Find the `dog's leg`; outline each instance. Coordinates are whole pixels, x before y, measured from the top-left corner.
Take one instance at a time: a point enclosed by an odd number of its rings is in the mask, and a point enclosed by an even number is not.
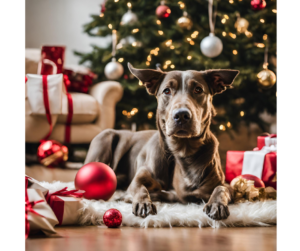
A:
[[[230,213],[228,208],[228,204],[233,200],[233,192],[232,188],[228,185],[223,186],[221,185],[216,187],[211,195],[209,200],[205,206],[204,205],[203,211],[211,218],[215,220],[221,220],[226,219],[229,217]]]
[[[149,194],[149,192],[154,191],[159,191],[161,190],[161,186],[152,176],[151,172],[145,167],[140,167],[137,172],[130,185],[127,192],[131,195],[132,195],[132,213],[136,215],[144,218],[150,214],[157,214],[157,210],[155,205],[152,203],[151,198]]]
[[[162,190],[162,191],[155,192],[151,192],[150,195],[152,201],[156,201],[165,202],[171,203],[180,202],[180,201],[175,191],[176,190],[166,191]]]

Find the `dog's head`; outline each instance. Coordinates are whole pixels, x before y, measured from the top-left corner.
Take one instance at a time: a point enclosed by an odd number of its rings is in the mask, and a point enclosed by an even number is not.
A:
[[[218,70],[196,71],[191,70],[185,71],[178,71],[162,72],[161,70],[141,69],[136,69],[128,62],[129,71],[141,81],[146,88],[149,94],[156,96],[158,101],[157,118],[160,127],[165,135],[169,137],[188,138],[196,137],[200,136],[205,123],[211,118],[213,111],[212,99],[213,95],[221,93],[231,86],[239,71],[235,70]]]

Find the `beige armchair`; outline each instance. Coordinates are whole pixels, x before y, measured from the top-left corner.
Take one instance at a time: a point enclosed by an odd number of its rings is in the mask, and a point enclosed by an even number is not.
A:
[[[123,90],[121,84],[115,81],[106,81],[94,84],[88,94],[80,93],[71,93],[73,100],[73,115],[71,127],[71,143],[90,143],[93,138],[104,129],[113,128],[115,123],[115,107],[117,102],[122,98]],[[27,95],[26,94],[25,103],[26,110],[25,115],[26,132],[25,136],[28,143],[36,143],[46,136],[49,131],[50,126],[45,115],[32,115]],[[64,143],[65,133],[65,124],[68,113],[68,104],[67,97],[64,95],[62,102],[62,113],[57,115],[52,115],[53,130],[49,139],[53,139]],[[37,69],[38,59],[34,60],[31,58],[26,57],[26,73],[36,73]]]
[[[105,81],[94,85],[91,89],[89,94],[79,93],[71,93],[73,100],[73,116],[71,128],[71,143],[90,143],[93,138],[104,129],[113,128],[115,121],[115,104],[122,98],[123,90],[119,82],[113,81]],[[50,126],[49,125],[46,116],[40,115],[31,115],[30,107],[27,96],[26,99],[26,118],[25,122],[26,126],[26,142],[30,143],[39,142],[49,131]],[[53,131],[49,139],[53,139],[63,143],[65,135],[65,124],[68,111],[68,105],[66,96],[62,104],[62,114],[56,115],[52,115]]]

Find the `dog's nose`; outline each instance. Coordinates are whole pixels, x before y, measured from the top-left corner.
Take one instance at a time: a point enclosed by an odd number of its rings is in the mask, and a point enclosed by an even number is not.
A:
[[[191,115],[190,111],[186,108],[180,108],[173,111],[173,118],[176,123],[183,124],[189,121],[191,117]]]

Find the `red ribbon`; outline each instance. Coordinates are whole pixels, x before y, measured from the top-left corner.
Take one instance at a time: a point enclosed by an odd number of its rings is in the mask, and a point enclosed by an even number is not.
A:
[[[52,193],[47,193],[46,198],[46,199],[49,204],[50,198],[50,197],[54,195],[57,196],[64,196],[68,197],[68,196],[72,197],[81,198],[83,197],[84,192],[78,192],[81,190],[67,190],[67,187],[66,187],[62,189]]]
[[[45,201],[43,200],[42,200],[30,202],[29,201],[27,190],[28,184],[28,177],[25,177],[25,239],[27,239],[30,231],[30,224],[28,218],[28,212],[30,212],[42,217],[45,217],[37,212],[32,208],[37,204]]]
[[[48,86],[47,75],[42,75],[43,85],[43,95],[44,105],[46,112],[46,116],[50,126],[49,133],[40,141],[41,143],[47,140],[50,136],[52,132],[53,127],[52,124],[50,109],[48,94]]]
[[[72,97],[70,93],[67,93],[68,103],[68,114],[66,123],[65,136],[65,143],[70,143],[71,131],[71,125],[73,114],[73,101]]]

